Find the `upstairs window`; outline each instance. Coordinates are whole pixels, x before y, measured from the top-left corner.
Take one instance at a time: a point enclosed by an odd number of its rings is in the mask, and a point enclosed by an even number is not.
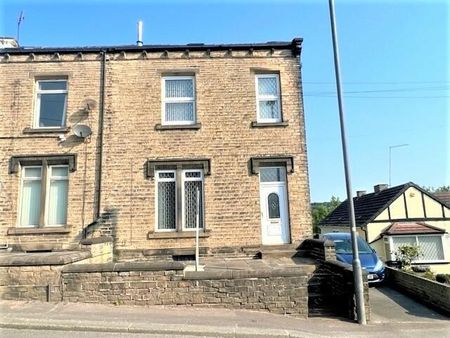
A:
[[[256,83],[257,117],[257,121],[263,123],[272,123],[281,122],[281,112],[280,95],[279,76],[276,74],[263,74],[259,75],[256,75]]]
[[[68,188],[69,167],[66,165],[44,165],[37,166],[26,166],[22,167],[21,192],[19,222],[19,226],[29,227],[50,226],[62,226],[66,224],[67,216]]]
[[[35,112],[35,121],[34,128],[60,128],[65,126],[66,109],[67,99],[67,80],[63,79],[53,79],[51,80],[36,80],[36,87]]]
[[[170,76],[162,78],[162,91],[163,95],[162,110],[162,125],[180,125],[195,124],[196,117],[195,98],[195,80],[194,76]]]

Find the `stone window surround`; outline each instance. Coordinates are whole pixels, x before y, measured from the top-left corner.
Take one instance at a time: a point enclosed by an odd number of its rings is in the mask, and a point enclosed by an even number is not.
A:
[[[76,171],[76,154],[66,154],[64,155],[53,154],[49,155],[20,155],[11,157],[9,167],[9,174],[14,174],[19,172],[19,165],[38,165],[42,166],[46,165],[53,165],[64,164],[68,165],[69,172],[73,172]],[[10,227],[7,231],[7,235],[33,235],[52,234],[57,235],[70,233],[69,227],[67,226],[51,227],[42,226],[38,227]]]
[[[13,174],[18,173],[19,169],[19,165],[41,165],[45,162],[51,165],[63,164],[67,164],[71,173],[77,170],[77,154],[49,154],[47,155],[19,155],[10,157],[9,169],[8,173]]]
[[[146,169],[146,178],[154,179],[155,174],[155,170],[161,170],[168,169],[166,170],[183,169],[203,169],[204,175],[207,176],[211,175],[211,163],[210,159],[201,158],[197,159],[151,159],[147,160]]]
[[[255,175],[259,174],[259,168],[261,167],[282,166],[286,168],[287,173],[294,173],[294,165],[293,156],[279,155],[274,156],[256,157],[252,157],[250,160],[250,170],[251,174]]]
[[[207,176],[211,174],[210,168],[211,168],[209,159],[156,159],[154,160],[148,160],[146,164],[146,177],[156,181],[155,172],[159,170],[175,170],[180,173],[184,170],[195,169],[203,171],[203,177],[202,181],[204,186],[204,176]],[[176,212],[177,216],[176,229],[169,231],[162,231],[157,228],[157,221],[155,217],[155,230],[148,233],[148,239],[186,238],[191,238],[195,237],[195,229],[185,229],[181,221],[182,207],[183,207],[182,203],[177,203]],[[203,228],[200,229],[201,234],[200,238],[208,237],[209,233],[204,222]],[[176,179],[177,189],[181,189],[182,179]],[[205,212],[203,208],[203,216]]]

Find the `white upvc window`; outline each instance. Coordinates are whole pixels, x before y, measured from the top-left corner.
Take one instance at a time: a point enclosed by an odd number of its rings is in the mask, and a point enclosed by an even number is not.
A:
[[[266,123],[274,123],[282,121],[281,106],[280,93],[279,74],[258,74],[256,77],[256,94],[257,116],[257,122]]]
[[[183,207],[182,212],[182,218],[183,230],[192,230],[196,229],[197,203],[197,194],[199,201],[199,228],[203,228],[203,172],[200,170],[183,170],[182,175],[183,184],[182,185],[182,203]]]
[[[65,126],[67,99],[67,79],[47,79],[45,80],[36,80],[36,90],[35,107],[34,128],[60,128]]]
[[[391,259],[396,259],[395,254],[398,250],[400,246],[405,245],[414,245],[420,247],[422,255],[416,260],[412,263],[428,263],[445,262],[444,243],[444,235],[403,235],[401,236],[391,236],[389,237],[391,252]]]
[[[156,231],[182,231],[195,230],[196,226],[197,204],[197,194],[199,194],[199,204],[200,208],[199,219],[199,228],[204,229],[204,206],[203,171],[195,169],[177,170],[157,170],[155,173],[156,181]]]
[[[52,165],[44,166],[23,166],[21,173],[20,210],[18,220],[18,226],[27,227],[54,226],[64,226],[67,221],[68,189],[68,176],[69,170],[67,165]]]
[[[162,125],[181,125],[196,124],[196,119],[195,80],[195,76],[167,76],[162,78]]]
[[[176,170],[164,170],[155,172],[156,182],[156,222],[158,231],[176,231],[176,216],[177,204]]]

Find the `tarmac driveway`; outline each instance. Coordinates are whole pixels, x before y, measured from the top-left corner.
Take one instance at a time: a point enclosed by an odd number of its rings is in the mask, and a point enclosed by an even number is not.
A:
[[[371,309],[371,319],[372,323],[405,323],[412,322],[416,323],[423,322],[429,323],[432,322],[441,323],[445,321],[449,322],[450,318],[446,317],[397,291],[387,286],[381,286],[377,287],[372,287],[369,289],[369,293]]]

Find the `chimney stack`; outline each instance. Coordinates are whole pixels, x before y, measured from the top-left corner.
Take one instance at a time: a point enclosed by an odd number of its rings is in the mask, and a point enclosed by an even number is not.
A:
[[[359,190],[361,191],[357,191],[356,194],[358,198],[363,196],[367,193],[366,192],[365,190]]]
[[[374,188],[374,192],[377,193],[387,189],[388,187],[388,185],[386,184],[377,184],[379,185],[375,185]]]
[[[143,24],[142,20],[139,20],[137,24],[137,46],[143,46]]]

